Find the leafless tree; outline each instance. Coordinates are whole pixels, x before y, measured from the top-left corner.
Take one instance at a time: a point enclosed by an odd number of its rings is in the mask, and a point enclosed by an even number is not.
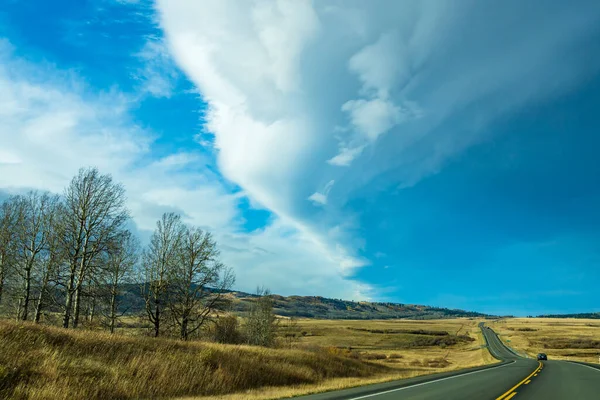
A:
[[[34,320],[37,324],[39,322],[44,308],[54,299],[53,286],[51,288],[51,283],[55,283],[59,280],[60,266],[64,260],[57,229],[56,229],[61,214],[60,211],[62,205],[58,196],[50,196],[44,225],[45,235],[45,248],[42,253],[40,263],[38,296],[35,309]]]
[[[169,271],[174,269],[177,262],[185,231],[185,227],[181,220],[180,216],[173,213],[165,213],[157,223],[157,226],[151,238],[150,243],[144,254],[141,268],[142,294],[144,298],[147,317],[152,324],[155,338],[159,336],[164,312],[167,305],[167,298],[169,291],[169,278],[174,275]]]
[[[62,220],[60,235],[68,262],[65,296],[65,305],[63,317],[63,327],[68,328],[71,320],[73,328],[77,328],[85,283],[88,281],[91,270],[102,252],[106,251],[108,246],[121,231],[129,216],[128,212],[125,206],[125,191],[121,184],[115,183],[110,175],[103,175],[95,168],[79,169],[79,171],[65,191],[64,198],[65,205]]]
[[[273,309],[274,302],[269,289],[258,288],[256,293],[257,297],[253,303],[246,323],[246,334],[249,344],[264,346],[270,346],[274,344],[277,325],[277,321]]]
[[[16,199],[18,214],[16,229],[17,248],[16,271],[20,278],[22,285],[22,291],[19,301],[19,319],[24,320],[28,319],[32,296],[32,286],[37,270],[42,268],[42,257],[47,249],[48,239],[51,230],[50,223],[54,207],[58,200],[47,193],[40,193],[33,191]]]
[[[16,197],[10,197],[0,204],[0,303],[1,303],[5,287],[5,283],[14,261],[15,251],[15,243],[17,216],[17,208]]]
[[[174,268],[169,270],[170,296],[170,310],[180,332],[180,339],[186,340],[201,327],[217,306],[221,305],[223,301],[223,293],[231,288],[235,281],[232,271],[219,261],[219,252],[211,234],[195,227],[186,227]]]
[[[106,313],[107,325],[111,333],[114,333],[116,324],[120,316],[119,309],[119,297],[122,292],[122,284],[133,282],[133,276],[134,268],[138,261],[139,253],[139,243],[136,237],[129,231],[124,231],[120,236],[118,241],[114,243],[106,253],[104,257],[101,278],[102,287],[105,287],[108,294],[108,308]]]

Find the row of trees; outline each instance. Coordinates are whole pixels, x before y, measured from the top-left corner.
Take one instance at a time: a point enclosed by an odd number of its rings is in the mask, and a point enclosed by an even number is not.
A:
[[[37,192],[12,196],[0,203],[0,305],[11,310],[18,319],[39,322],[45,312],[60,313],[63,328],[77,328],[83,318],[92,321],[99,313],[105,326],[113,333],[121,312],[119,306],[123,284],[139,282],[145,305],[146,317],[152,325],[154,336],[159,336],[165,325],[177,327],[179,336],[185,340],[200,328],[224,301],[222,294],[233,286],[235,280],[233,272],[220,261],[216,243],[211,234],[198,228],[184,224],[178,215],[170,213],[163,215],[159,221],[148,246],[142,250],[138,240],[128,228],[130,216],[125,204],[125,189],[108,175],[102,175],[95,167],[79,170],[61,196]]]

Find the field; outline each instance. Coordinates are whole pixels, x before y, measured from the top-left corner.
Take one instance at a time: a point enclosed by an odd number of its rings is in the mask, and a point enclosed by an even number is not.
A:
[[[600,352],[600,320],[594,319],[548,318],[516,318],[514,319],[504,319],[493,322],[489,321],[488,325],[496,331],[504,341],[511,340],[507,344],[519,351],[525,352],[532,357],[541,352],[546,353],[550,359],[558,359],[598,363]]]
[[[81,398],[95,399],[106,398],[190,397],[240,399],[278,398],[461,368],[494,362],[482,346],[476,320],[458,319],[433,321],[350,321],[300,320],[297,327],[301,332],[300,339],[277,349],[198,342],[189,342],[124,335],[113,335],[85,330],[69,331],[51,327],[0,321],[0,398],[54,399]]]

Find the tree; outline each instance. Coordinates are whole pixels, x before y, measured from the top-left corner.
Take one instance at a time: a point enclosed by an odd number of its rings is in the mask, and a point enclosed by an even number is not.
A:
[[[138,261],[139,255],[139,243],[136,237],[129,231],[125,231],[119,236],[119,240],[113,244],[106,253],[104,259],[101,286],[107,288],[108,294],[108,309],[106,314],[107,324],[111,333],[114,333],[116,324],[119,317],[119,297],[122,291],[121,287],[125,283],[131,282],[133,275],[133,270]]]
[[[51,215],[58,200],[47,193],[42,194],[32,191],[26,195],[16,197],[17,211],[16,238],[17,242],[16,249],[16,271],[21,280],[22,290],[19,300],[19,319],[24,320],[28,319],[31,300],[33,279],[37,269],[41,267],[43,254],[46,250],[51,227],[50,228]]]
[[[15,252],[15,243],[17,216],[16,197],[13,196],[4,201],[0,206],[0,302],[1,304],[4,292],[6,280],[11,270],[10,269],[14,262]]]
[[[186,227],[179,249],[174,267],[169,270],[169,282],[171,286],[170,295],[170,309],[175,322],[179,328],[181,340],[186,340],[201,327],[214,310],[223,302],[223,293],[231,288],[235,281],[232,271],[219,261],[219,252],[211,234],[195,227]]]
[[[257,288],[257,299],[253,302],[246,325],[246,333],[249,344],[263,346],[269,346],[273,345],[275,339],[276,325],[277,321],[273,309],[274,302],[269,289]]]
[[[125,207],[125,192],[122,185],[115,183],[110,175],[103,175],[95,168],[81,168],[65,191],[64,200],[65,205],[62,220],[60,235],[68,262],[68,267],[65,296],[65,308],[63,318],[63,327],[68,328],[71,320],[73,329],[77,327],[84,288],[84,284],[89,278],[90,273],[95,272],[92,268],[99,257],[118,236],[129,217],[128,211]]]
[[[59,281],[60,267],[64,260],[59,238],[56,229],[61,214],[60,211],[62,205],[59,196],[50,196],[44,227],[46,233],[45,248],[41,256],[41,262],[39,274],[39,285],[38,296],[35,309],[34,322],[39,323],[43,311],[52,298],[55,302],[54,293],[50,288],[51,281],[55,284]]]
[[[147,317],[152,324],[155,338],[159,336],[164,309],[167,305],[167,297],[169,286],[169,277],[174,276],[171,272],[175,267],[186,227],[181,221],[180,216],[173,213],[165,213],[157,223],[157,226],[151,238],[150,243],[143,255],[142,270],[142,294],[144,298]]]
[[[241,331],[240,333],[238,318],[234,315],[230,315],[214,319],[214,325],[210,332],[212,335],[212,339],[219,343],[235,344],[239,344],[245,342]]]

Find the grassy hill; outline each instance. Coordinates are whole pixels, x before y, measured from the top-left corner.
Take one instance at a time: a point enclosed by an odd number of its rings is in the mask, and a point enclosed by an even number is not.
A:
[[[282,316],[292,317],[326,319],[396,319],[400,318],[415,319],[435,319],[465,317],[488,317],[486,314],[452,309],[409,304],[365,302],[359,302],[314,296],[286,296],[274,295],[274,305],[275,313]],[[232,301],[233,311],[243,313],[249,309],[254,296],[241,292],[233,292],[229,294]]]
[[[319,296],[289,296],[273,295],[275,313],[279,316],[305,318],[330,319],[396,319],[400,318],[413,319],[436,319],[466,317],[486,318],[491,316],[481,313],[461,310],[410,304],[367,302],[359,302],[337,299],[332,299]],[[132,314],[143,312],[144,303],[139,294],[139,285],[125,285],[121,311]],[[225,295],[230,301],[230,311],[243,315],[250,310],[252,302],[256,299],[255,295],[239,291],[231,291]]]

